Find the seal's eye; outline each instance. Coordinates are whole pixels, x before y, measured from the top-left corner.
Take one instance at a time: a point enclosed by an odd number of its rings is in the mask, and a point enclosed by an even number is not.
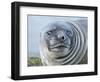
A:
[[[72,36],[72,35],[71,31],[67,31],[67,33],[66,31],[67,35]]]
[[[72,32],[68,31],[67,30],[67,34],[70,34]]]
[[[51,32],[49,31],[46,33],[49,35],[51,35]]]

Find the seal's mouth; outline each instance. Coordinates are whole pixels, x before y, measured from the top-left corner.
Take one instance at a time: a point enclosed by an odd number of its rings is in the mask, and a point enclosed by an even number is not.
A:
[[[50,47],[50,49],[62,49],[67,48],[69,47],[63,44],[57,44],[55,45]]]

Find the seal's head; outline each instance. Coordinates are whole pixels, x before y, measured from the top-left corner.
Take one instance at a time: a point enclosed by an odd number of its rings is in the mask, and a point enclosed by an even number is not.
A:
[[[86,52],[87,48],[87,42],[86,38],[87,39],[85,34],[86,34],[86,30],[84,33],[84,30],[80,28],[82,28],[83,24],[78,23],[81,24],[79,25],[75,23],[71,22],[54,22],[56,23],[51,23],[47,25],[42,29],[40,39],[40,52],[42,61],[44,65],[59,65],[74,64],[78,64],[82,59]],[[82,25],[81,27],[80,25]]]
[[[41,38],[40,45],[42,50],[40,51],[44,52],[44,55],[43,56],[47,58],[49,57],[53,59],[54,58],[56,58],[62,55],[62,56],[66,55],[69,51],[72,45],[72,41],[73,37],[72,39],[73,35],[73,32],[71,28],[71,25],[68,23],[57,22],[49,24],[43,29],[42,28],[41,34]]]

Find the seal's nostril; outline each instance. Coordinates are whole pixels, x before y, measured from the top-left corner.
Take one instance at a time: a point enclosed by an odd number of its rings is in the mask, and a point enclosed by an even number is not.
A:
[[[59,35],[58,38],[60,40],[64,40],[66,38],[62,35]]]
[[[57,38],[62,41],[65,40],[65,35],[64,31],[58,31],[57,34]]]
[[[63,35],[61,39],[64,40],[64,36]]]

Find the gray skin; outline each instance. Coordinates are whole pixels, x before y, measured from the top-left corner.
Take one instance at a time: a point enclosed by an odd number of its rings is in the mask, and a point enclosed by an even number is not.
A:
[[[41,58],[43,65],[68,65],[77,64],[81,63],[81,62],[85,56],[86,55],[87,47],[87,24],[86,20],[77,20],[79,21],[69,22],[69,21],[67,22],[59,21],[45,25],[47,26],[43,28],[40,35],[40,50]]]

